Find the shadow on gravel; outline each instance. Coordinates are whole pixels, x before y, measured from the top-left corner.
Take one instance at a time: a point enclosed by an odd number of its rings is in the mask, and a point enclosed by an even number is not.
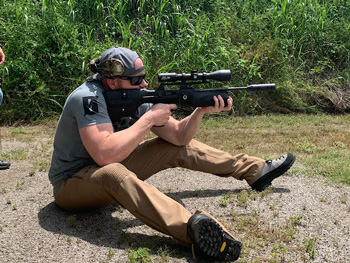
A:
[[[150,235],[142,233],[132,233],[127,231],[127,229],[145,225],[137,219],[126,219],[121,216],[122,219],[112,215],[117,209],[114,205],[88,212],[74,213],[68,212],[63,210],[53,202],[51,202],[40,210],[38,217],[40,226],[45,230],[62,236],[62,240],[67,239],[68,243],[70,237],[75,237],[100,247],[108,247],[122,250],[127,248],[135,250],[139,248],[149,248],[153,255],[158,255],[163,251],[168,251],[171,257],[185,259],[190,262],[192,258],[191,250],[170,237],[164,236]],[[122,214],[123,212],[116,212]]]
[[[123,215],[123,211],[116,206],[112,205],[99,209],[93,211],[77,213],[68,212],[58,207],[55,202],[51,202],[41,209],[38,214],[39,224],[44,230],[63,236],[57,239],[67,239],[68,243],[70,237],[75,237],[86,241],[99,247],[108,247],[118,249],[125,249],[127,248],[135,250],[141,247],[145,248],[149,248],[153,255],[158,255],[163,251],[167,251],[172,258],[184,259],[188,262],[193,262],[190,248],[185,247],[171,237],[154,235],[154,230],[147,230],[150,234],[140,233],[145,230],[142,228],[136,233],[132,233],[133,228],[145,225],[137,219]],[[210,190],[184,191],[166,193],[167,195],[183,205],[182,199],[193,198],[216,197],[229,193],[234,194],[238,194],[246,189],[235,189],[231,190],[225,189],[208,189]],[[271,193],[287,193],[291,190],[283,188],[270,188]]]

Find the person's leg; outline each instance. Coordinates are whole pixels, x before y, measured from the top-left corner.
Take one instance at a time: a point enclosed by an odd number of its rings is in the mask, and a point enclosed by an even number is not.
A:
[[[64,182],[60,183],[54,187],[54,196],[57,204],[64,209],[72,211],[84,210],[104,206],[113,203],[117,203],[121,205],[144,223],[161,232],[171,236],[180,241],[186,244],[191,244],[187,234],[187,223],[192,214],[181,205],[158,190],[153,186],[139,179],[131,172],[119,163],[114,163],[101,168],[96,166],[89,166],[83,169],[72,177]]]
[[[239,180],[245,180],[251,185],[259,176],[265,162],[263,159],[246,155],[247,154],[240,154],[233,156],[223,151],[214,148],[193,139],[187,146],[176,146],[161,139],[157,138],[145,142],[136,148],[136,149],[127,159],[122,162],[125,166],[136,174],[140,179],[145,180],[154,174],[164,169],[176,167],[181,167],[193,170],[209,173],[220,176],[225,177],[231,176]]]
[[[215,257],[235,259],[239,256],[241,246],[239,241],[237,240],[212,217],[209,220],[206,213],[199,218],[198,217],[199,210],[193,215],[181,205],[172,199],[162,193],[154,187],[139,179],[136,175],[121,164],[115,163],[101,168],[96,166],[90,166],[83,169],[65,182],[60,183],[54,187],[54,194],[57,204],[63,208],[72,211],[78,211],[107,205],[111,203],[118,203],[147,225],[161,232],[169,235],[186,245],[193,244],[199,252],[205,255],[211,254],[213,250],[202,249],[202,246],[208,243],[213,243],[215,248],[220,248],[220,253],[216,253]],[[201,232],[209,232],[209,240],[201,238]],[[152,166],[146,166],[144,170],[145,174],[149,174]],[[188,229],[191,229],[192,239],[188,234]],[[196,219],[191,221],[191,225],[189,227],[189,218]],[[208,229],[212,226],[213,230]],[[218,234],[221,237],[217,239]]]
[[[195,214],[190,218],[187,225],[188,235],[192,241],[193,247],[193,252],[195,257],[195,251],[202,255],[207,259],[216,259],[228,261],[233,261],[237,260],[240,255],[242,243],[235,238],[220,222],[209,214],[203,211],[197,210]]]
[[[0,160],[0,170],[2,170],[10,168],[10,162],[2,160]],[[0,81],[0,106],[1,106],[3,99],[3,93],[1,89],[1,78]],[[2,149],[1,142],[1,129],[0,131],[0,158],[1,156]]]

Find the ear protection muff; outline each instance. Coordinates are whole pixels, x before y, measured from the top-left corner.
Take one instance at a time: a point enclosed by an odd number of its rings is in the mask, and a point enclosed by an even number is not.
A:
[[[94,73],[99,73],[104,77],[109,78],[113,78],[121,76],[124,72],[125,70],[123,62],[121,60],[112,58],[113,59],[108,59],[101,61],[100,62],[100,58],[96,58],[91,61],[90,60],[89,69]]]
[[[122,76],[125,70],[123,62],[121,60],[113,58],[109,59],[107,59],[100,62],[99,67],[100,71],[99,73],[103,76],[109,78],[113,78],[117,77]]]

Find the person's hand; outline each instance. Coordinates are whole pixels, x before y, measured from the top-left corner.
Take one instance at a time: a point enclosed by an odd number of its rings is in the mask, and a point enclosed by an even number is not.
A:
[[[172,113],[172,110],[174,110],[177,108],[176,104],[166,104],[158,103],[160,104],[155,104],[150,108],[149,113],[151,114],[154,124],[154,126],[164,126],[169,120]]]
[[[218,96],[214,96],[213,99],[215,103],[215,105],[214,106],[204,107],[200,107],[200,111],[201,110],[205,113],[219,113],[223,111],[230,111],[232,107],[233,103],[233,101],[232,97],[229,96],[227,100],[227,106],[225,106],[225,103],[222,97],[220,95]]]
[[[2,49],[0,46],[0,65],[4,63],[5,61],[5,54],[4,54]]]

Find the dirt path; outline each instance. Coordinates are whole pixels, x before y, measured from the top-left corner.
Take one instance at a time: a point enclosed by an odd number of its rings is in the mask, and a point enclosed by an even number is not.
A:
[[[147,181],[188,208],[191,212],[201,208],[216,216],[243,241],[245,247],[240,262],[349,262],[350,254],[350,187],[327,185],[319,179],[308,178],[294,173],[292,168],[289,174],[275,181],[272,189],[262,194],[252,193],[244,182],[239,182],[231,178],[225,179],[206,174],[180,169],[165,170]],[[37,171],[33,172],[33,164],[37,168],[50,153],[49,147],[53,132],[52,126],[43,131],[39,128],[23,128],[31,133],[17,132],[2,141],[3,151],[9,149],[28,152],[37,149],[41,149],[42,158],[31,157],[34,161],[29,161],[25,156],[16,161],[12,161],[11,169],[0,171],[0,262],[130,262],[130,258],[139,247],[150,249],[149,256],[143,255],[144,263],[148,257],[154,262],[194,262],[190,250],[180,245],[174,240],[155,231],[144,225],[121,207],[110,206],[90,213],[74,214],[62,211],[53,202],[51,186],[48,181],[46,172]],[[22,139],[35,136],[36,140]],[[256,235],[262,233],[267,235]]]

